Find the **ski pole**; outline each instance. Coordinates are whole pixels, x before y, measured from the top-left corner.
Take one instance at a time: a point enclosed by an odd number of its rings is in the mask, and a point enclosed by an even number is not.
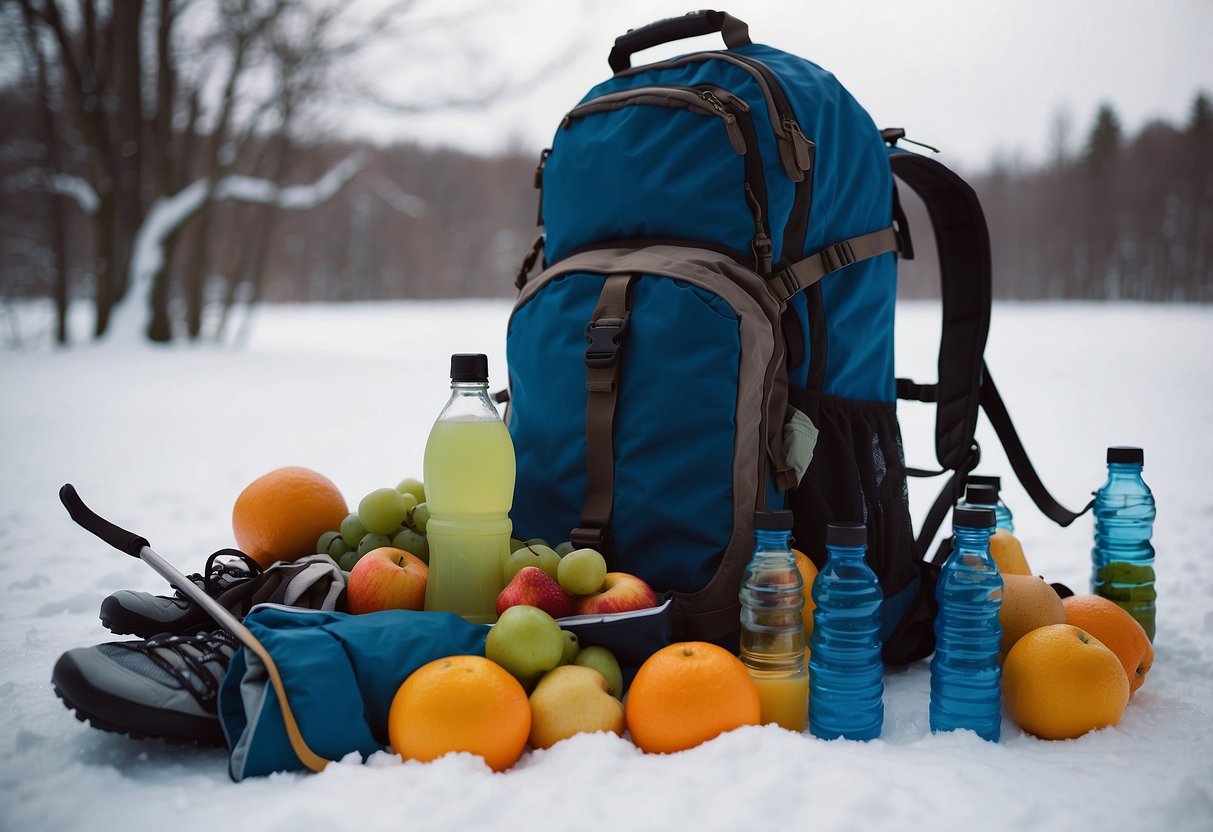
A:
[[[254,635],[231,613],[152,549],[146,539],[122,528],[101,517],[85,505],[72,484],[66,484],[59,490],[59,497],[72,519],[83,528],[115,548],[146,563],[158,574],[205,610],[221,627],[235,637],[241,645],[259,658],[265,667],[281,709],[285,728],[293,751],[308,769],[318,772],[324,769],[330,761],[312,751],[304,739],[291,709],[279,671],[268,651]]]

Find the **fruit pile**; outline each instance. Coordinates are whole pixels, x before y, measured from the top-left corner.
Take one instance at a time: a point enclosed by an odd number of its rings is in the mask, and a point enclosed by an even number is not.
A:
[[[656,652],[640,667],[623,702],[623,674],[617,658],[605,647],[581,644],[577,635],[556,621],[571,615],[607,615],[657,606],[659,599],[651,587],[636,575],[609,571],[604,556],[593,549],[535,539],[512,541],[496,606],[499,618],[488,634],[484,656],[452,656],[429,663],[408,676],[392,702],[388,726],[392,747],[407,759],[430,760],[454,750],[480,754],[495,771],[511,767],[527,747],[546,748],[577,733],[601,731],[625,735],[647,753],[688,749],[733,728],[760,722],[758,691],[738,657],[717,646],[699,642],[678,642]],[[1075,738],[1091,730],[1116,724],[1152,665],[1153,647],[1142,626],[1117,604],[1093,594],[1062,599],[1050,585],[1032,573],[1019,540],[1001,528],[991,536],[991,554],[1005,581],[1000,609],[1003,700],[1009,715],[1027,732],[1045,739]],[[429,553],[426,531],[429,515],[423,484],[414,478],[367,494],[351,514],[338,489],[325,477],[303,468],[283,468],[259,478],[240,494],[232,515],[237,544],[264,566],[315,551],[332,556],[348,574],[347,595],[351,613],[423,608]],[[812,628],[812,583],[818,572],[810,559],[795,552],[805,585],[806,642]]]
[[[1009,715],[1024,730],[1043,739],[1073,739],[1089,731],[1117,724],[1133,694],[1142,684],[1153,660],[1153,648],[1145,631],[1133,616],[1110,600],[1093,594],[1061,598],[1049,583],[1033,575],[1019,541],[1011,533],[999,528],[991,538],[991,554],[1004,579],[1003,599],[1000,609],[1003,701]]]

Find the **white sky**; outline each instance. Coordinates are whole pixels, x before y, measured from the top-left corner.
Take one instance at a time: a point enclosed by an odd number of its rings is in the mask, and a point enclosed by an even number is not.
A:
[[[1063,107],[1072,111],[1071,149],[1082,143],[1099,102],[1112,102],[1130,132],[1155,116],[1181,123],[1198,88],[1213,93],[1213,0],[927,0],[920,2],[813,0],[798,3],[763,0],[734,0],[721,6],[749,23],[752,39],[807,57],[835,73],[882,126],[905,126],[909,136],[941,148],[952,163],[971,168],[986,165],[995,154],[1019,153],[1030,163],[1046,156],[1053,117]],[[689,0],[566,0],[500,1],[450,0],[421,6],[418,18],[466,7],[476,10],[457,26],[438,31],[418,25],[412,38],[379,51],[366,65],[391,95],[413,100],[463,93],[506,79],[525,78],[544,66],[553,67],[533,88],[506,93],[488,110],[403,115],[362,107],[340,109],[340,132],[387,141],[400,138],[485,152],[512,146],[531,153],[547,146],[561,116],[595,83],[609,76],[606,57],[616,35],[656,19],[685,13]],[[720,44],[718,36],[651,49],[643,61]]]

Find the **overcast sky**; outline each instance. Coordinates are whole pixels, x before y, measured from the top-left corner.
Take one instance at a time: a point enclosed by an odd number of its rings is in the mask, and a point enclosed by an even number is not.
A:
[[[749,23],[751,39],[807,57],[833,72],[872,115],[878,126],[905,126],[910,137],[940,147],[952,163],[971,168],[985,165],[996,155],[1018,153],[1030,164],[1046,156],[1054,116],[1064,108],[1072,114],[1071,148],[1082,143],[1099,102],[1112,102],[1131,132],[1155,116],[1182,122],[1198,89],[1213,93],[1213,0],[926,0],[916,3],[887,0],[811,0],[780,2],[734,0],[721,6]],[[609,76],[606,58],[615,37],[629,28],[687,11],[687,1],[583,0],[447,1],[420,8],[419,19],[465,7],[472,9],[457,26],[431,30],[418,25],[408,43],[396,43],[366,60],[383,88],[399,99],[424,100],[483,88],[500,79],[525,79],[544,67],[549,70],[529,88],[504,93],[490,109],[405,116],[365,106],[341,112],[340,130],[385,141],[400,138],[487,152],[511,146],[533,153],[548,145],[558,120],[594,84]],[[641,54],[645,61],[719,44],[719,36],[660,47]]]

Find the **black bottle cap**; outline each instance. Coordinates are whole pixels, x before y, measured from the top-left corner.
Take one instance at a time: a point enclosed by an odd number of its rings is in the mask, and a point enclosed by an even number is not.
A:
[[[451,382],[487,382],[488,376],[487,356],[483,354],[454,354],[451,358]]]
[[[971,505],[995,505],[998,501],[998,490],[992,486],[988,485],[970,483],[967,485],[965,493],[965,502]]]
[[[987,475],[969,475],[966,479],[967,484],[974,485],[985,485],[992,486],[998,493],[1001,489],[1001,480],[999,476]]]
[[[989,528],[995,526],[996,518],[994,508],[955,508],[953,512],[953,526],[968,528]]]
[[[826,534],[826,545],[853,547],[866,545],[866,528],[863,524],[853,523],[832,523],[827,525]]]
[[[1107,448],[1107,463],[1115,463],[1144,464],[1144,453],[1143,449],[1139,447],[1121,446],[1116,446]]]
[[[782,531],[790,531],[793,526],[793,512],[789,510],[762,510],[755,513],[754,529],[759,530]]]

